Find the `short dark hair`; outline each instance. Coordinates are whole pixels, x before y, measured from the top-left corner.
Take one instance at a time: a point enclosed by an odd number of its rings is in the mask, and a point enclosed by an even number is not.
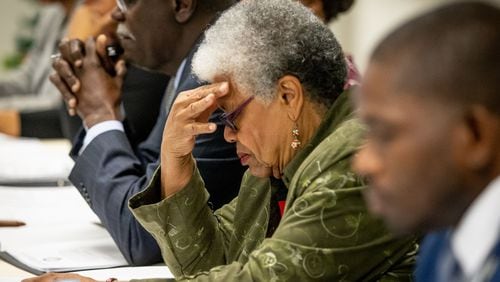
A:
[[[323,4],[323,8],[326,22],[328,22],[334,19],[341,13],[345,12],[350,9],[354,2],[354,0],[322,0]]]
[[[213,13],[218,13],[223,11],[227,9],[238,1],[236,0],[198,0],[198,5],[203,8],[203,9]]]
[[[430,95],[465,105],[471,103],[482,104],[494,112],[500,113],[500,9],[490,4],[475,2],[462,2],[444,6],[432,12],[414,19],[394,31],[383,40],[372,54],[372,61],[386,66],[399,65],[394,78],[395,86],[404,93]]]

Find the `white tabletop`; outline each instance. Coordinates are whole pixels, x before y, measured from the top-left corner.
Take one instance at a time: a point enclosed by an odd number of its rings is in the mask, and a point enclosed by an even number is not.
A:
[[[65,259],[71,261],[85,262],[85,254],[92,257],[92,262],[99,262],[100,259],[116,261],[111,254],[116,253],[121,256],[112,239],[102,226],[98,224],[98,219],[78,192],[74,187],[16,187],[0,185],[0,219],[7,220],[19,220],[25,222],[26,226],[18,227],[0,227],[0,250],[6,251],[10,254],[29,254],[29,263],[38,262],[40,254],[52,257],[63,254]],[[108,277],[116,277],[122,280],[150,278],[172,278],[173,276],[165,265],[158,265],[145,267],[123,267],[79,272],[79,274],[103,281]],[[34,275],[0,259],[0,282],[20,281],[25,278],[33,277]],[[66,156],[70,148],[69,142],[64,140],[50,140],[41,142],[41,148],[50,150],[51,159],[56,159],[55,154]],[[22,146],[32,141],[20,139],[20,143],[0,135],[4,151],[0,151],[0,156],[13,153],[8,149],[14,149],[17,145]],[[33,158],[28,153],[29,161],[35,162],[39,159]],[[49,158],[43,157],[44,165],[48,164]],[[127,264],[122,257],[124,263],[120,265]],[[35,149],[33,153],[39,153]],[[25,171],[21,170],[23,176]],[[25,260],[27,256],[22,256]],[[104,254],[101,249],[105,250]]]

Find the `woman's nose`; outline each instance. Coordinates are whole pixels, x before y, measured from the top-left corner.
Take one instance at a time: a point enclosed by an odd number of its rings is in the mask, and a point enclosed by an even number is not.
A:
[[[224,138],[227,142],[232,143],[233,143],[237,141],[236,132],[227,126],[225,126],[224,129]]]

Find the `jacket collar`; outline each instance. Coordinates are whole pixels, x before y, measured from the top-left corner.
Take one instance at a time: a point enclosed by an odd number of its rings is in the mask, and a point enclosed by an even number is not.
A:
[[[305,145],[285,168],[282,179],[286,187],[288,187],[294,175],[301,164],[320,143],[333,132],[346,120],[350,119],[353,114],[353,107],[352,107],[349,93],[353,90],[347,90],[342,93],[339,96],[327,112],[322,123],[320,125],[316,133],[308,144]]]

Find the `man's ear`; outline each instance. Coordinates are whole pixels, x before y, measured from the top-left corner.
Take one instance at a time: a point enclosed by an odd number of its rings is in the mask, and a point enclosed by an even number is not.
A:
[[[175,16],[176,21],[181,24],[188,22],[191,18],[195,11],[197,6],[197,0],[172,0],[174,6]]]
[[[322,20],[325,21],[326,19],[325,15],[325,11],[324,7],[323,0],[309,0],[311,1],[306,1],[308,2],[304,5],[306,6],[318,17]]]
[[[467,113],[466,112],[465,123],[468,134],[465,134],[464,139],[466,147],[464,149],[467,153],[467,165],[470,169],[477,170],[481,170],[491,165],[491,163],[494,159],[499,157],[500,131],[500,119],[497,115],[481,105],[472,105]]]
[[[294,76],[290,75],[286,75],[279,79],[278,84],[278,98],[281,105],[285,108],[287,113],[289,117],[292,121],[296,121],[299,117],[301,113],[303,106],[305,97],[302,85],[298,78]]]

